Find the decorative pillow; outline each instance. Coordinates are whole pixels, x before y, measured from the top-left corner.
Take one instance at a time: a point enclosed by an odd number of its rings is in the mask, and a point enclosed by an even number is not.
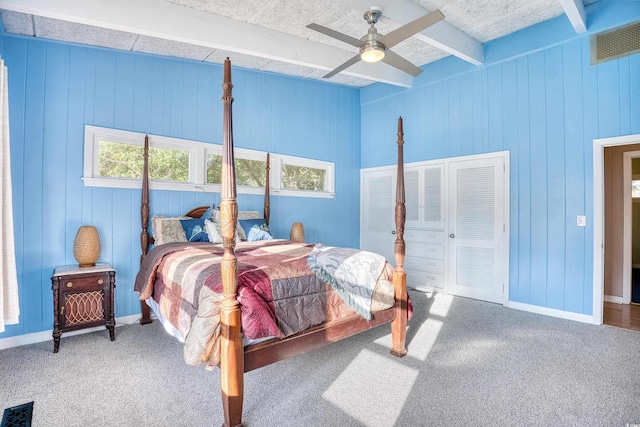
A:
[[[264,219],[258,219],[251,219],[239,220],[240,225],[244,232],[247,237],[246,241],[249,240],[248,237],[253,226],[257,226],[260,230],[264,231],[269,232],[269,226],[265,223]]]
[[[205,226],[205,219],[201,218],[194,219],[179,220],[184,230],[187,240],[191,242],[208,242],[209,240]]]
[[[247,235],[240,222],[241,220],[258,219],[262,217],[261,213],[257,211],[238,211],[238,221],[236,225],[236,240],[247,241]],[[220,224],[220,210],[215,208],[212,212],[212,218],[215,224]],[[261,221],[264,223],[264,220]]]
[[[185,232],[180,221],[181,219],[185,219],[186,217],[169,218],[162,216],[153,216],[151,221],[152,225],[152,235],[156,246],[172,242],[186,242],[187,240]]]
[[[219,225],[218,225],[214,223],[209,219],[205,219],[204,223],[205,225],[206,233],[207,231],[209,241],[213,243],[222,243],[222,238],[220,232],[218,231]]]
[[[247,236],[244,230],[241,225],[239,219],[236,223],[236,240],[240,239],[240,241],[245,241],[247,240]]]
[[[222,243],[223,240],[222,237],[221,225],[219,223],[215,223],[207,219],[205,222],[205,226],[210,242],[215,243]],[[237,227],[236,229],[236,237],[235,241],[237,243],[241,241]]]
[[[203,214],[201,217],[203,219],[212,219],[213,214],[213,210],[212,207],[209,207]]]
[[[238,220],[240,220],[257,219],[262,218],[262,214],[260,212],[256,211],[239,211],[238,214]],[[220,223],[220,209],[216,209],[212,211],[212,217],[214,222],[219,223]]]
[[[269,234],[269,232],[261,229],[259,225],[254,225],[251,229],[248,234],[248,241],[251,241],[270,240],[274,238]]]

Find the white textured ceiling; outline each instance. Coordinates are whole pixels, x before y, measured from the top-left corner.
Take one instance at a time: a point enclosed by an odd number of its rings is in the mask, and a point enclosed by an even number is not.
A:
[[[140,10],[138,16],[126,0],[109,1],[111,9],[101,11],[104,2],[98,0],[57,0],[50,5],[40,0],[0,0],[0,14],[6,32],[16,34],[209,62],[221,63],[228,55],[236,66],[320,80],[330,70],[357,53],[357,49],[342,42],[306,28],[309,23],[316,23],[357,38],[367,33],[368,25],[362,16],[366,3],[362,0],[249,0],[239,1],[217,0],[137,0]],[[431,33],[424,32],[398,44],[392,50],[416,65],[421,66],[452,54],[476,64],[482,63],[482,44],[521,29],[564,14],[576,13],[595,0],[520,0],[382,0],[382,17],[376,26],[380,34],[385,34],[426,13],[438,9],[445,15],[445,22],[434,25]],[[386,69],[381,69],[381,74],[368,75],[366,66],[375,71],[377,66],[391,68],[384,64],[360,64],[328,79],[332,82],[355,86],[364,86],[376,81],[394,82]],[[451,39],[458,40],[462,52],[441,47]],[[214,35],[216,30],[231,34],[224,40]],[[410,76],[397,84],[410,86]],[[306,57],[316,49],[318,60]],[[465,59],[467,45],[472,59]],[[395,20],[385,16],[386,9]],[[296,45],[287,51],[287,45]]]

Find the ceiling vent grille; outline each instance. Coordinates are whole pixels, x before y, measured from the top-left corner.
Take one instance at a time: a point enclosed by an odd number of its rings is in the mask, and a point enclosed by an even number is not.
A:
[[[593,65],[631,55],[640,52],[640,22],[636,22],[591,36],[590,42],[591,52],[591,65]]]

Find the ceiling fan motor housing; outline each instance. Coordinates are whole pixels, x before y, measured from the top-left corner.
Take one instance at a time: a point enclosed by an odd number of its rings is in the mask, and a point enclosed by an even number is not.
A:
[[[378,7],[373,6],[369,11],[365,12],[363,16],[366,21],[371,25],[375,24],[381,16],[382,15],[381,11],[382,10]]]
[[[378,20],[382,14],[380,8],[374,6],[368,11],[364,13],[363,17],[371,26],[366,34],[360,39],[362,42],[359,52],[362,60],[366,62],[376,62],[384,58],[386,48],[382,43],[378,41],[378,34],[374,25]]]
[[[384,53],[386,49],[384,45],[380,42],[377,39],[378,34],[375,28],[372,27],[366,35],[361,38],[362,44],[359,51],[362,59],[366,62],[376,62],[380,60],[384,57]],[[371,52],[367,55],[366,52]]]

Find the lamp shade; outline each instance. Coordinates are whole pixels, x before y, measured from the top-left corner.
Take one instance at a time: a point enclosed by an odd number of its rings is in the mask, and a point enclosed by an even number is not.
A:
[[[95,266],[97,260],[99,259],[101,251],[100,240],[96,227],[92,226],[81,226],[78,231],[75,238],[73,248],[74,256],[80,267],[82,268]]]
[[[379,61],[383,59],[385,55],[385,51],[377,46],[368,46],[370,47],[363,48],[360,53],[360,56],[363,61],[371,63]]]
[[[300,222],[294,222],[292,225],[290,233],[290,240],[295,242],[299,242],[303,243],[305,240],[305,236],[304,227],[302,223]]]

